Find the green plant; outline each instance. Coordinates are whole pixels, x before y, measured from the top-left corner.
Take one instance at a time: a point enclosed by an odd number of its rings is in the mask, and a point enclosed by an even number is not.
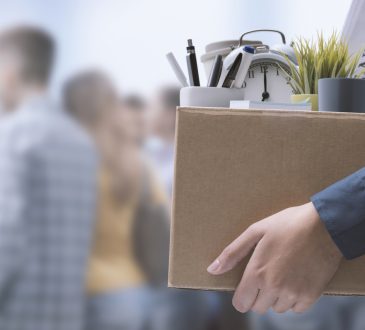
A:
[[[349,53],[348,44],[344,39],[340,38],[338,34],[334,32],[327,40],[323,37],[323,33],[319,33],[316,42],[311,39],[299,38],[292,44],[298,64],[297,67],[286,55],[285,57],[290,70],[290,74],[283,70],[290,79],[289,83],[293,89],[293,94],[318,94],[318,80],[322,78],[359,78],[365,73],[365,69],[357,71],[359,61],[362,55],[364,50],[362,49],[352,55]]]

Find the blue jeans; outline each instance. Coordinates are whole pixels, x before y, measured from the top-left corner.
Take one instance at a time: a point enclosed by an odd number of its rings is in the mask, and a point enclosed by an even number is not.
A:
[[[146,311],[148,307],[150,299],[149,292],[144,288],[131,288],[93,296],[88,299],[86,317],[87,330],[138,330],[145,329],[147,318]]]
[[[155,289],[145,286],[145,287],[125,289],[98,295],[89,298],[86,318],[87,330],[193,330],[205,330],[209,321],[211,314],[206,292],[190,291],[163,288],[159,289]]]
[[[344,330],[365,330],[365,297],[347,297],[323,296],[310,310],[302,314],[297,314],[292,312],[288,312],[281,314],[277,314],[270,310],[269,312],[262,316],[252,313],[250,314],[251,324],[250,329],[255,330]]]

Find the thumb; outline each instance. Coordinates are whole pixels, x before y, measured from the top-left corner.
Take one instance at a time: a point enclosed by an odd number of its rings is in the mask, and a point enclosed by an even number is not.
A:
[[[234,268],[255,246],[259,242],[263,236],[263,231],[258,228],[261,227],[255,224],[249,227],[237,238],[233,242],[227,246],[219,256],[207,269],[208,272],[214,275],[219,275],[227,272]]]

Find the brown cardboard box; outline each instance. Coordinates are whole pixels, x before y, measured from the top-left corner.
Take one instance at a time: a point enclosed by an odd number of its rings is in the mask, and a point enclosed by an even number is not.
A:
[[[228,274],[216,277],[208,274],[206,268],[222,250],[229,243],[252,223],[287,207],[306,203],[312,195],[340,179],[365,166],[365,114],[303,112],[295,111],[279,111],[241,110],[198,108],[178,108],[177,126],[175,176],[173,215],[170,254],[169,286],[183,288],[230,290],[235,288],[242,274],[245,263]],[[365,295],[365,256],[351,261],[343,261],[337,274],[328,287],[327,293],[336,294],[358,294]]]

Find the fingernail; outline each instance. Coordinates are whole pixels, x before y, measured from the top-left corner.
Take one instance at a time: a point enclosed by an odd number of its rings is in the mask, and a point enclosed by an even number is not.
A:
[[[217,271],[219,269],[220,263],[218,259],[216,259],[207,269],[207,270],[209,273],[213,273]]]

